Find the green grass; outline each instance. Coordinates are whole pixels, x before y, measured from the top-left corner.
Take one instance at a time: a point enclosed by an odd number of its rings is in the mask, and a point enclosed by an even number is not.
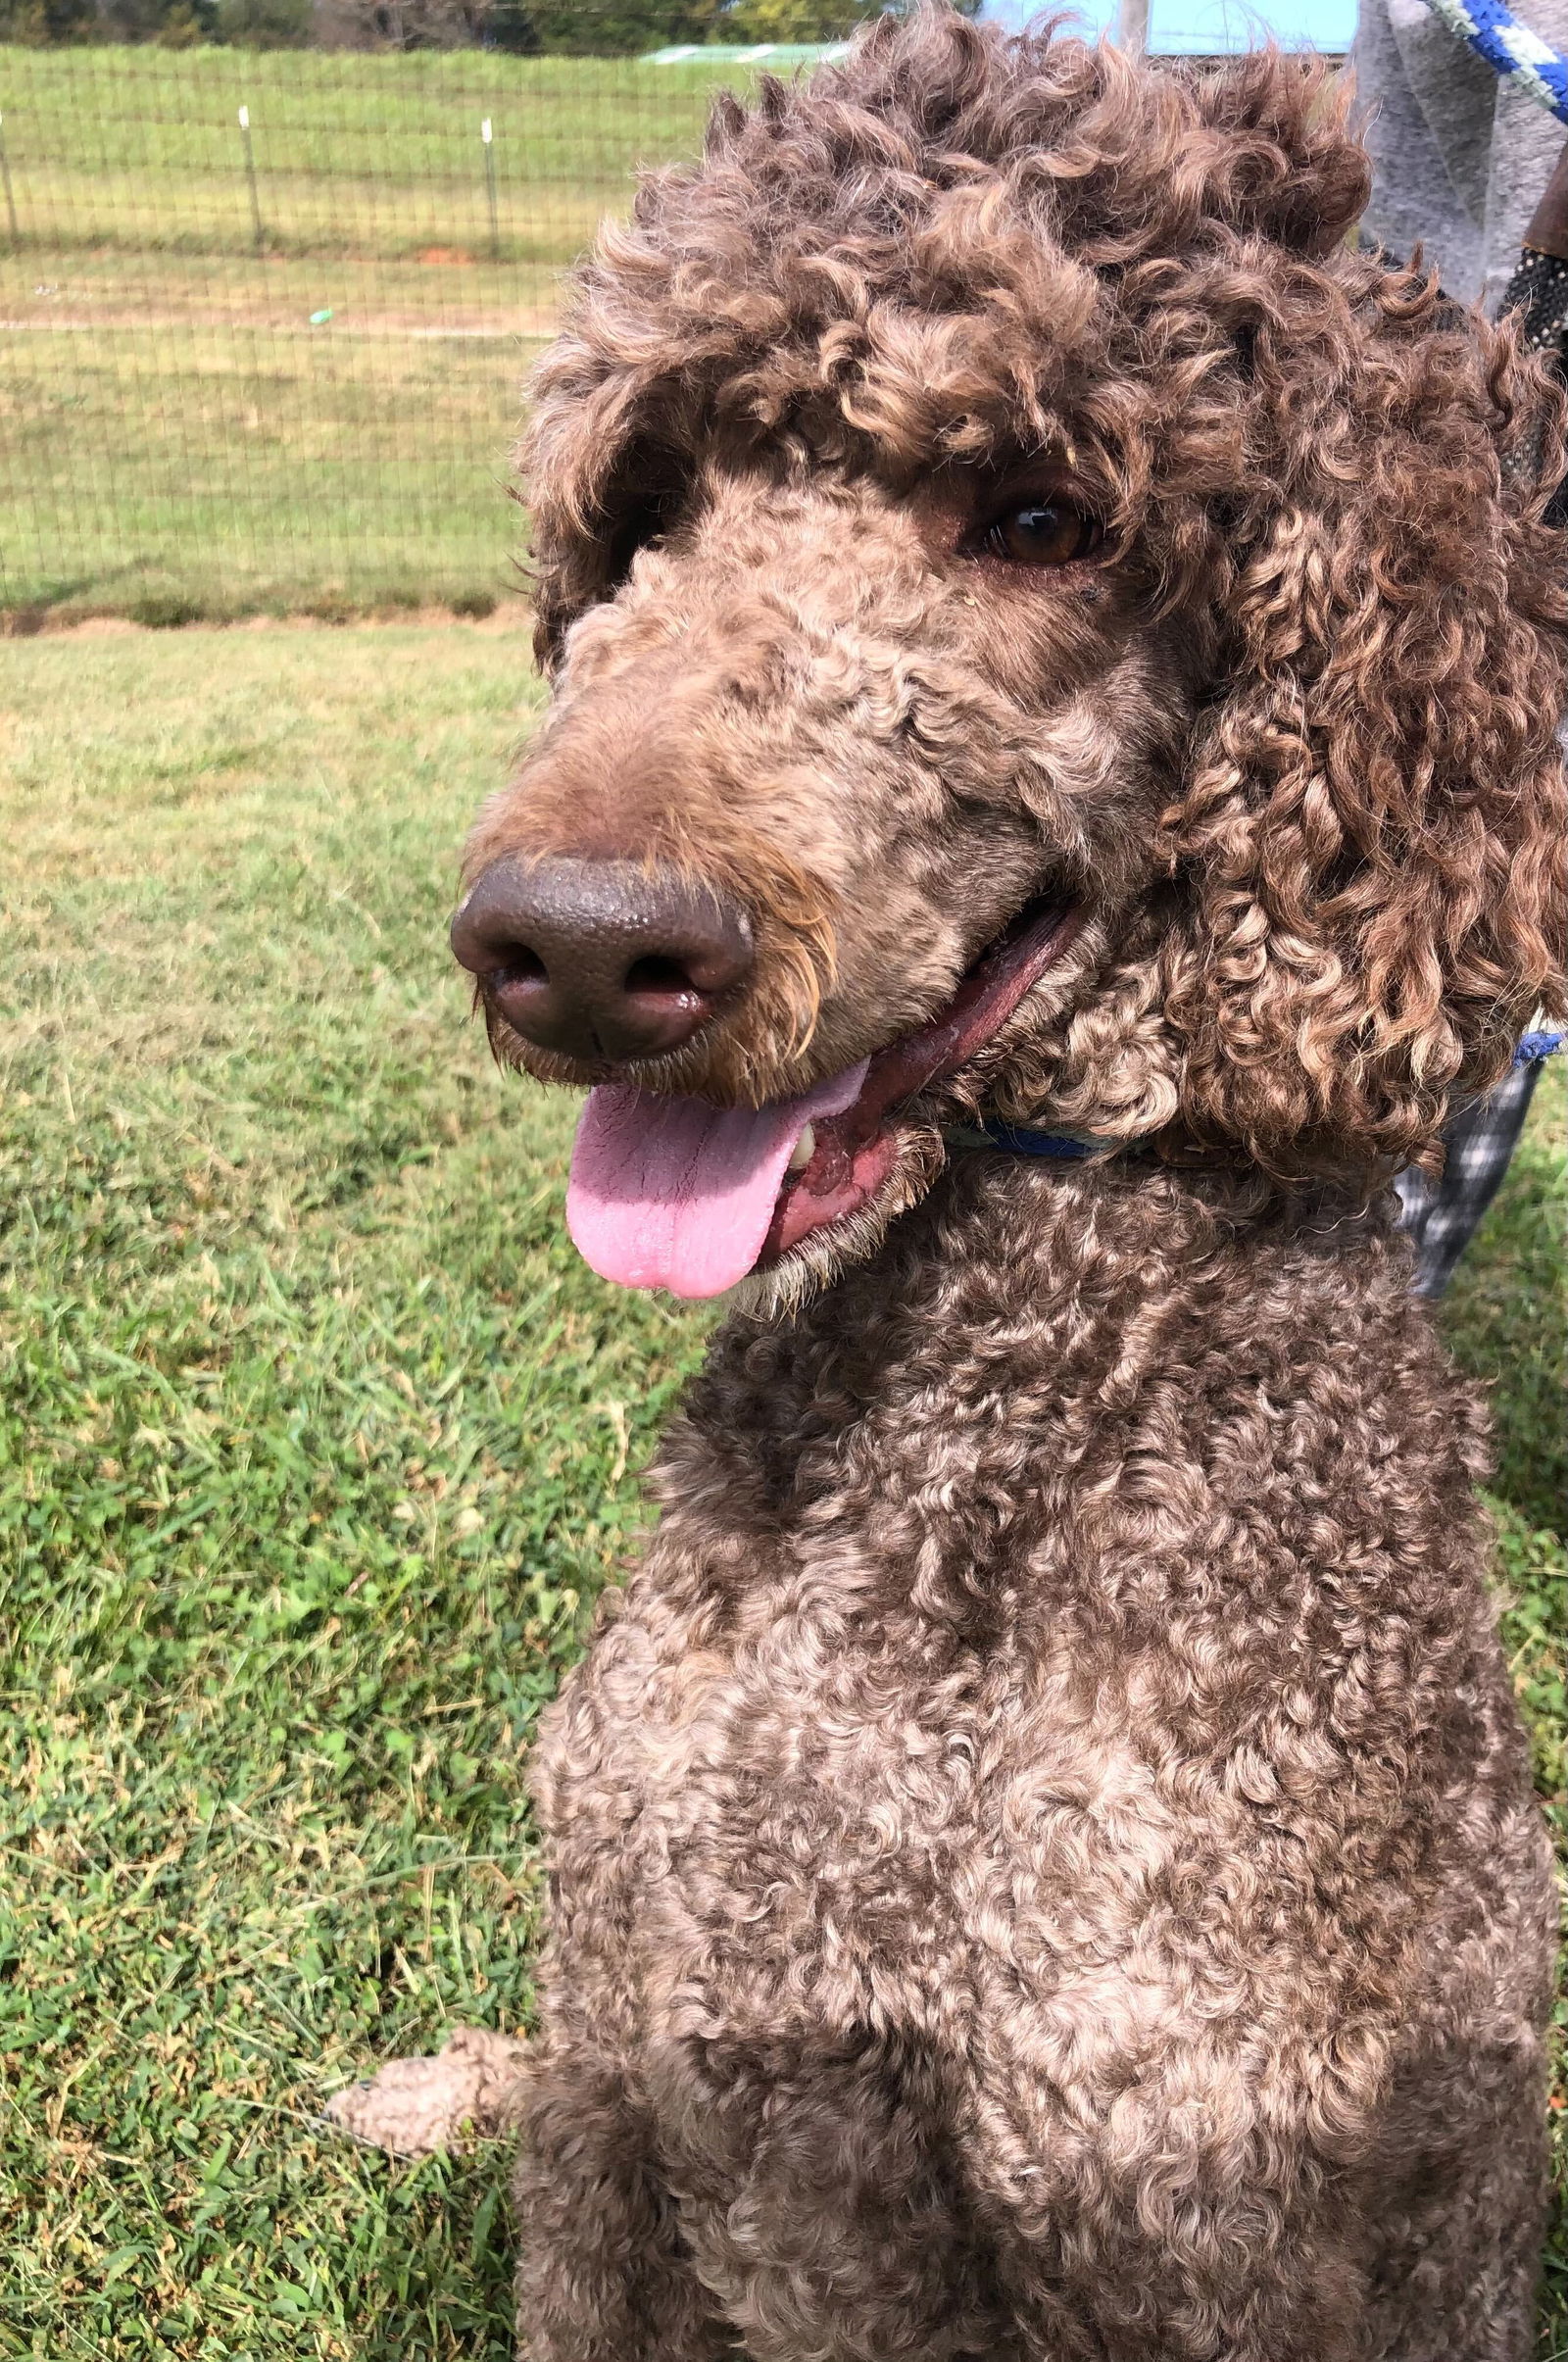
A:
[[[320,2095],[381,2054],[432,2045],[451,2020],[525,2024],[538,1897],[519,1753],[580,1634],[585,1603],[636,1530],[632,1475],[699,1341],[701,1321],[601,1287],[563,1241],[559,1182],[570,1109],[494,1075],[441,943],[458,840],[532,708],[525,648],[515,633],[359,627],[14,644],[0,693],[6,826],[0,848],[0,1557],[5,1823],[0,1833],[0,2355],[85,2362],[499,2359],[511,2352],[503,2157],[394,2168],[318,2130]],[[1509,1637],[1559,1833],[1564,1833],[1563,1550],[1540,1516],[1541,1451],[1555,1413],[1501,1391]],[[1467,1354],[1546,1353],[1561,1258],[1556,1083],[1453,1318]],[[1568,2346],[1568,2225],[1541,2353]]]
[[[525,366],[554,314],[560,271],[585,248],[603,215],[625,209],[637,165],[695,152],[713,86],[737,69],[458,54],[394,56],[0,47],[0,100],[18,228],[0,219],[0,407],[8,420],[0,476],[0,610],[233,615],[337,599],[359,609],[507,587],[518,517],[501,489]],[[249,106],[261,234],[258,250],[236,110]],[[492,122],[497,213],[492,233],[480,123]]]
[[[10,465],[25,481],[10,517],[6,579],[14,608],[70,615],[125,613],[145,621],[210,619],[341,604],[354,611],[516,593],[521,514],[507,495],[508,458],[530,346],[521,337],[437,338],[332,328],[311,332],[302,307],[296,326],[235,329],[221,322],[14,341]]]
[[[1568,1532],[1568,1076],[1559,1058],[1543,1071],[1530,1124],[1510,1169],[1510,1187],[1488,1215],[1485,1255],[1470,1254],[1459,1264],[1445,1304],[1445,1325],[1462,1367],[1491,1386],[1501,1492],[1532,1523]]]

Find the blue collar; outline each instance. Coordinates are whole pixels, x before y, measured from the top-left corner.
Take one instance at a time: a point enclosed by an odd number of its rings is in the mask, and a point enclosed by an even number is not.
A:
[[[1065,1133],[1050,1132],[1027,1126],[1011,1125],[990,1116],[971,1126],[945,1126],[943,1136],[950,1146],[973,1149],[991,1149],[1033,1157],[1068,1161],[1083,1160],[1102,1147],[1123,1146]]]
[[[1098,1139],[1090,1135],[1049,1131],[1026,1125],[1011,1125],[996,1117],[981,1117],[972,1125],[944,1126],[942,1135],[950,1147],[975,1150],[990,1149],[1036,1158],[1059,1161],[1081,1161],[1101,1151],[1124,1151],[1135,1143]],[[1568,1039],[1561,1031],[1542,1029],[1525,1033],[1514,1052],[1513,1063],[1516,1068],[1540,1062],[1563,1050]]]

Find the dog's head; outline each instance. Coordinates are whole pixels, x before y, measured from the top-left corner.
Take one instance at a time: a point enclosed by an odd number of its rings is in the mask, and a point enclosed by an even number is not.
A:
[[[1563,540],[1540,517],[1562,463],[1557,404],[1512,339],[1444,302],[1430,277],[1350,251],[1368,168],[1323,69],[1269,53],[1215,71],[1158,70],[1051,35],[1013,40],[931,11],[874,28],[843,65],[715,111],[701,164],[654,173],[577,279],[565,329],[541,366],[526,457],[550,717],[473,833],[454,943],[478,979],[497,1053],[543,1079],[597,1086],[579,1137],[571,1219],[580,1244],[612,1276],[711,1294],[756,1265],[823,1271],[874,1243],[941,1167],[941,1127],[985,1112],[1254,1160],[1277,1174],[1378,1171],[1429,1149],[1452,1094],[1488,1085],[1562,966]]]

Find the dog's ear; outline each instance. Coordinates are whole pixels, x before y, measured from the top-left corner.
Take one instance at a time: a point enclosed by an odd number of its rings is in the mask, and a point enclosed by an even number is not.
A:
[[[1167,949],[1165,1013],[1180,1048],[1180,1131],[1210,1142],[1238,1144],[1276,1172],[1429,1158],[1449,1103],[1496,1081],[1537,1007],[1562,1008],[1568,818],[1558,742],[1568,613],[1563,537],[1541,522],[1551,482],[1563,468],[1561,400],[1511,336],[1440,303],[1431,282],[1368,266],[1362,282],[1293,363],[1288,341],[1264,340],[1253,424],[1261,467],[1240,504],[1227,609],[1234,637],[1215,702],[1202,717],[1183,798],[1164,817],[1164,845],[1188,917]]]

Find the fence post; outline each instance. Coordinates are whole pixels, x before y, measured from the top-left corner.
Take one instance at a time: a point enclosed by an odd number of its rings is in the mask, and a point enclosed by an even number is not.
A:
[[[486,118],[481,120],[480,134],[483,144],[490,226],[491,259],[499,262],[499,228],[497,192],[493,146],[492,119]]]
[[[248,105],[242,104],[238,110],[238,123],[241,129],[253,227],[254,248],[258,258],[265,252],[265,236],[260,208]]]
[[[3,114],[0,114],[0,181],[3,185],[11,242],[15,245],[20,245],[20,234],[11,174],[3,128]]]
[[[1117,45],[1132,55],[1142,55],[1147,51],[1150,14],[1150,0],[1118,0],[1115,22],[1115,38]]]

